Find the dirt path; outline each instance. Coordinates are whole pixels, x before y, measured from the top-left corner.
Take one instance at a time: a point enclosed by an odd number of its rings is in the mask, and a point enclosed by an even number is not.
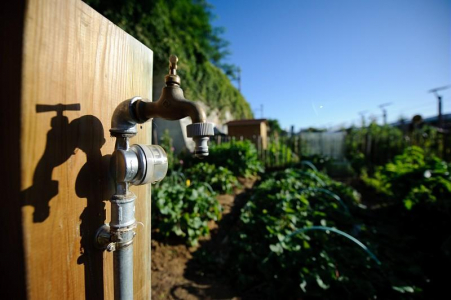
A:
[[[200,250],[213,253],[218,253],[214,250],[223,249],[229,230],[236,222],[239,215],[239,211],[244,204],[246,199],[245,190],[251,188],[255,180],[240,180],[245,189],[236,190],[234,195],[219,195],[218,200],[223,208],[223,216],[221,220],[218,224],[210,223],[211,236],[199,240],[199,246],[195,248],[189,248],[181,240],[172,238],[166,239],[160,237],[157,232],[153,232],[152,245],[152,299],[239,299],[237,291],[230,286],[219,270],[211,270],[204,272],[205,267],[200,267],[193,258],[193,254]],[[214,259],[221,259],[219,256]]]

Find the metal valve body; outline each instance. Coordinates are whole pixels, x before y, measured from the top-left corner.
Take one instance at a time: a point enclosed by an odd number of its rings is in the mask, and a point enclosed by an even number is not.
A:
[[[110,170],[113,177],[118,182],[128,182],[134,185],[141,185],[149,183],[155,183],[161,181],[166,175],[168,168],[168,161],[167,156],[163,148],[157,145],[132,145],[128,150],[118,149],[113,153],[110,166]]]

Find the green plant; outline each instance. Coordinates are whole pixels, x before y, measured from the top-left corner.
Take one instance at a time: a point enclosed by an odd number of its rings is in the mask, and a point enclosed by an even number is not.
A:
[[[237,179],[231,171],[221,166],[218,167],[214,165],[207,163],[202,162],[197,164],[190,168],[185,170],[184,172],[188,179],[190,179],[192,183],[200,182],[198,183],[204,182],[209,183],[214,190],[220,193],[231,193],[234,187],[237,187],[239,184]]]
[[[363,170],[367,170],[372,171],[375,166],[384,164],[391,160],[395,155],[400,154],[405,147],[406,143],[403,133],[399,128],[387,125],[382,126],[372,122],[368,127],[357,128],[353,127],[348,130],[345,141],[346,149],[346,155],[357,174],[361,174]]]
[[[348,130],[345,141],[346,147],[346,155],[357,174],[362,174],[365,172],[373,173],[376,167],[387,163],[392,160],[395,156],[401,154],[406,147],[414,146],[418,146],[428,155],[434,155],[443,157],[445,144],[446,140],[449,136],[439,133],[435,127],[426,125],[409,130],[403,131],[396,127],[386,125],[382,126],[372,123],[368,127],[362,128],[357,128],[353,127]]]
[[[278,120],[276,119],[267,119],[268,129],[270,137],[271,136],[280,136],[283,131]]]
[[[291,149],[289,144],[287,144],[288,140],[286,139],[283,140],[278,138],[270,139],[267,150],[266,149],[265,163],[273,166],[284,165],[289,162],[290,163],[294,163],[298,161],[298,157]]]
[[[213,191],[206,185],[201,183],[191,185],[188,180],[185,184],[174,184],[179,180],[176,178],[171,180],[167,180],[155,186],[152,197],[152,218],[153,226],[157,226],[159,230],[163,235],[168,236],[172,234],[185,238],[187,243],[192,246],[197,245],[198,237],[207,235],[209,232],[208,221],[218,221],[221,217],[221,207],[217,200]]]
[[[171,170],[174,168],[175,160],[174,150],[173,145],[173,141],[169,133],[169,129],[166,129],[160,141],[160,145],[165,151],[167,155],[168,161],[168,169]]]
[[[384,250],[395,263],[391,268],[399,275],[410,280],[411,285],[423,290],[424,299],[432,299],[439,298],[447,289],[446,280],[442,279],[444,275],[451,266],[451,246],[450,242],[451,212],[451,188],[450,165],[435,157],[427,157],[420,147],[408,147],[402,154],[395,157],[393,161],[377,169],[372,177],[364,176],[363,181],[378,194],[386,199],[385,208],[379,212],[376,220],[374,218],[377,213],[373,213],[373,218],[377,223],[377,230],[382,234],[383,240],[379,237],[381,243],[386,243]]]
[[[302,166],[302,165],[306,166],[309,163],[313,164],[314,167],[318,170],[322,171],[326,170],[326,167],[331,161],[330,157],[320,154],[311,154],[313,155],[303,156],[301,162],[296,165]]]
[[[223,167],[231,171],[235,176],[252,177],[263,171],[263,166],[258,157],[257,151],[253,143],[247,140],[242,141],[233,141],[216,145],[218,144],[212,144],[209,149],[210,155],[204,160],[207,162],[214,165]]]
[[[442,161],[436,157],[425,157],[424,152],[421,148],[415,146],[407,148],[401,155],[396,156],[392,162],[378,168],[373,177],[363,176],[363,180],[367,185],[372,187],[378,192],[385,195],[390,201],[402,201],[407,209],[411,209],[414,206],[420,204],[434,203],[441,206],[442,209],[449,211],[451,203],[451,178],[450,174],[451,168],[446,162]]]
[[[444,143],[444,139],[448,138],[449,140],[449,135],[447,136],[439,132],[437,128],[429,125],[423,125],[422,127],[416,128],[412,131],[408,133],[407,138],[409,145],[417,146],[423,149],[426,155],[433,155],[442,157],[443,152],[443,147],[445,147]]]
[[[348,239],[328,233],[327,226],[338,232],[356,232],[356,220],[330,194],[321,192],[326,189],[337,195],[348,207],[356,207],[358,203],[357,193],[350,188],[336,182],[319,172],[288,169],[288,170],[267,174],[255,188],[248,202],[241,212],[240,223],[232,235],[231,241],[233,250],[227,265],[237,282],[242,288],[247,289],[257,286],[265,289],[269,296],[278,297],[337,299],[366,299],[380,294],[380,290],[385,290],[387,295],[392,293],[388,280],[384,278],[374,258]],[[357,231],[363,237],[366,230],[365,226],[359,226]],[[322,228],[325,232],[313,231]],[[367,247],[373,245],[366,240]],[[338,226],[342,231],[336,230]]]

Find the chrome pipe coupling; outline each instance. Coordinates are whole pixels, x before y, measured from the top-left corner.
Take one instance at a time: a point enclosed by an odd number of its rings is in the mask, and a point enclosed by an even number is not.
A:
[[[168,168],[168,161],[166,153],[163,148],[157,145],[144,145],[136,144],[128,147],[127,137],[125,140],[125,148],[117,148],[113,153],[110,163],[110,171],[118,186],[125,186],[123,193],[116,193],[111,199],[111,221],[109,225],[104,225],[100,227],[95,236],[95,243],[96,247],[109,251],[116,251],[132,245],[135,234],[134,230],[136,226],[135,213],[135,204],[136,196],[128,190],[128,184],[139,185],[158,182],[165,178]]]
[[[142,145],[136,144],[131,146],[128,150],[118,149],[113,153],[111,161],[110,170],[113,177],[118,182],[126,182],[135,185],[143,185],[149,183],[155,183],[161,181],[166,175],[168,168],[168,159],[166,153],[163,148],[157,145]]]

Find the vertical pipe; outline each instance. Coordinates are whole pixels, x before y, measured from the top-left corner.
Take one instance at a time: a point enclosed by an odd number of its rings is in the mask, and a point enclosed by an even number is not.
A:
[[[113,254],[114,286],[114,296],[115,300],[133,300],[133,239],[135,234],[134,229],[136,224],[135,215],[135,203],[136,197],[133,193],[129,191],[129,182],[116,182],[116,193],[111,199],[111,213],[110,232],[112,237],[112,241],[116,244],[116,248]],[[116,142],[115,149],[129,150],[129,138],[126,136],[116,138]]]
[[[113,255],[114,283],[114,290],[115,300],[133,300],[133,239],[135,234],[134,230],[136,222],[135,217],[135,202],[136,196],[128,190],[127,184],[124,191],[119,183],[116,191],[118,192],[122,190],[124,194],[114,195],[111,200],[111,220],[110,224],[111,232],[114,242],[116,242],[116,248]]]
[[[133,243],[128,246],[114,252],[113,258],[114,276],[114,300],[133,300]]]

